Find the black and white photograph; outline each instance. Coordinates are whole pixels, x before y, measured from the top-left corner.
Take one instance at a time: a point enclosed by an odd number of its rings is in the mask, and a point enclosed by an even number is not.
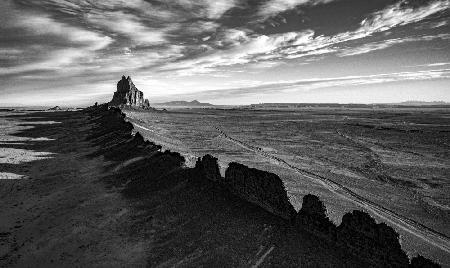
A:
[[[0,268],[36,267],[357,267],[450,267],[450,0],[0,0]]]

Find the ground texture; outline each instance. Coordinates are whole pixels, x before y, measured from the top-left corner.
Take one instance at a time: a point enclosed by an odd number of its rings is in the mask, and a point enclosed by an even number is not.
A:
[[[112,113],[105,117],[105,111],[91,111],[65,112],[1,113],[0,190],[0,266],[9,267],[146,267],[196,267],[200,266],[251,267],[364,267],[377,267],[386,266],[385,260],[373,260],[362,257],[351,249],[294,227],[291,223],[239,198],[209,181],[196,179],[195,173],[183,168],[183,158],[177,153],[161,152],[155,144],[141,141],[142,136],[131,136],[132,125],[117,119],[118,113]]]

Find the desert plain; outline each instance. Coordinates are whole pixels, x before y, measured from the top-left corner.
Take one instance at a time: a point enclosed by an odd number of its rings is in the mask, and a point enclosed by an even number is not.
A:
[[[329,217],[336,223],[340,222],[343,214],[354,209],[363,209],[382,222],[386,222],[400,232],[402,247],[412,255],[419,253],[449,261],[450,209],[450,110],[443,108],[372,108],[315,107],[298,109],[176,109],[153,113],[130,110],[126,111],[127,116],[141,134],[167,149],[182,152],[192,166],[198,157],[207,153],[217,156],[223,170],[231,161],[237,161],[249,166],[278,174],[285,183],[292,204],[297,208],[301,207],[302,197],[308,193],[314,193],[326,202]]]
[[[261,209],[219,192],[212,186],[190,185],[189,181],[175,177],[161,184],[155,184],[152,191],[145,194],[124,195],[123,191],[133,177],[154,176],[144,166],[160,168],[147,162],[152,157],[127,151],[118,154],[114,151],[130,141],[115,132],[110,132],[97,122],[101,116],[81,111],[38,111],[12,110],[0,112],[0,201],[0,265],[8,267],[60,267],[101,266],[122,267],[215,265],[232,266],[313,266],[323,264],[352,267],[366,262],[303,231],[294,230],[279,219]],[[230,161],[278,174],[286,188],[290,202],[299,210],[306,194],[318,195],[325,204],[329,218],[338,225],[343,214],[355,209],[366,211],[379,222],[383,222],[398,231],[402,249],[411,257],[421,254],[447,267],[450,263],[449,246],[449,152],[450,111],[441,109],[320,109],[291,110],[195,109],[146,110],[124,109],[125,117],[143,137],[167,150],[178,152],[185,158],[185,167],[193,167],[198,157],[208,154],[217,156],[222,174]]]

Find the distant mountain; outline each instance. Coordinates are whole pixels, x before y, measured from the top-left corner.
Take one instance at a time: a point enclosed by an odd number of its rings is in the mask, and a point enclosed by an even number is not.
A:
[[[442,105],[449,105],[450,103],[449,103],[442,101],[433,101],[429,102],[423,101],[416,101],[412,100],[414,101],[407,101],[399,103],[393,103],[399,105],[417,106],[425,106]]]
[[[192,100],[194,101],[173,101],[161,103],[156,103],[152,105],[157,106],[175,106],[192,107],[201,107],[210,106],[214,106],[213,104],[207,103],[202,103],[196,100]]]
[[[58,111],[62,110],[60,106],[54,106],[54,107],[47,109],[50,111]]]

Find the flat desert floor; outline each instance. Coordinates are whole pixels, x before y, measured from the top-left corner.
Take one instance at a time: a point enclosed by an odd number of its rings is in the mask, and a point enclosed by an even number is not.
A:
[[[187,165],[194,165],[196,157],[209,153],[217,157],[223,169],[233,161],[278,174],[283,180],[289,193],[291,202],[299,209],[303,195],[310,193],[320,196],[325,202],[332,220],[339,223],[344,212],[354,209],[362,209],[396,229],[400,233],[402,246],[410,254],[420,253],[450,264],[450,197],[450,111],[427,109],[389,109],[380,110],[358,109],[306,109],[294,111],[265,111],[230,109],[175,109],[167,111],[154,112],[126,111],[127,117],[144,136],[167,149],[180,152],[189,160]]]

